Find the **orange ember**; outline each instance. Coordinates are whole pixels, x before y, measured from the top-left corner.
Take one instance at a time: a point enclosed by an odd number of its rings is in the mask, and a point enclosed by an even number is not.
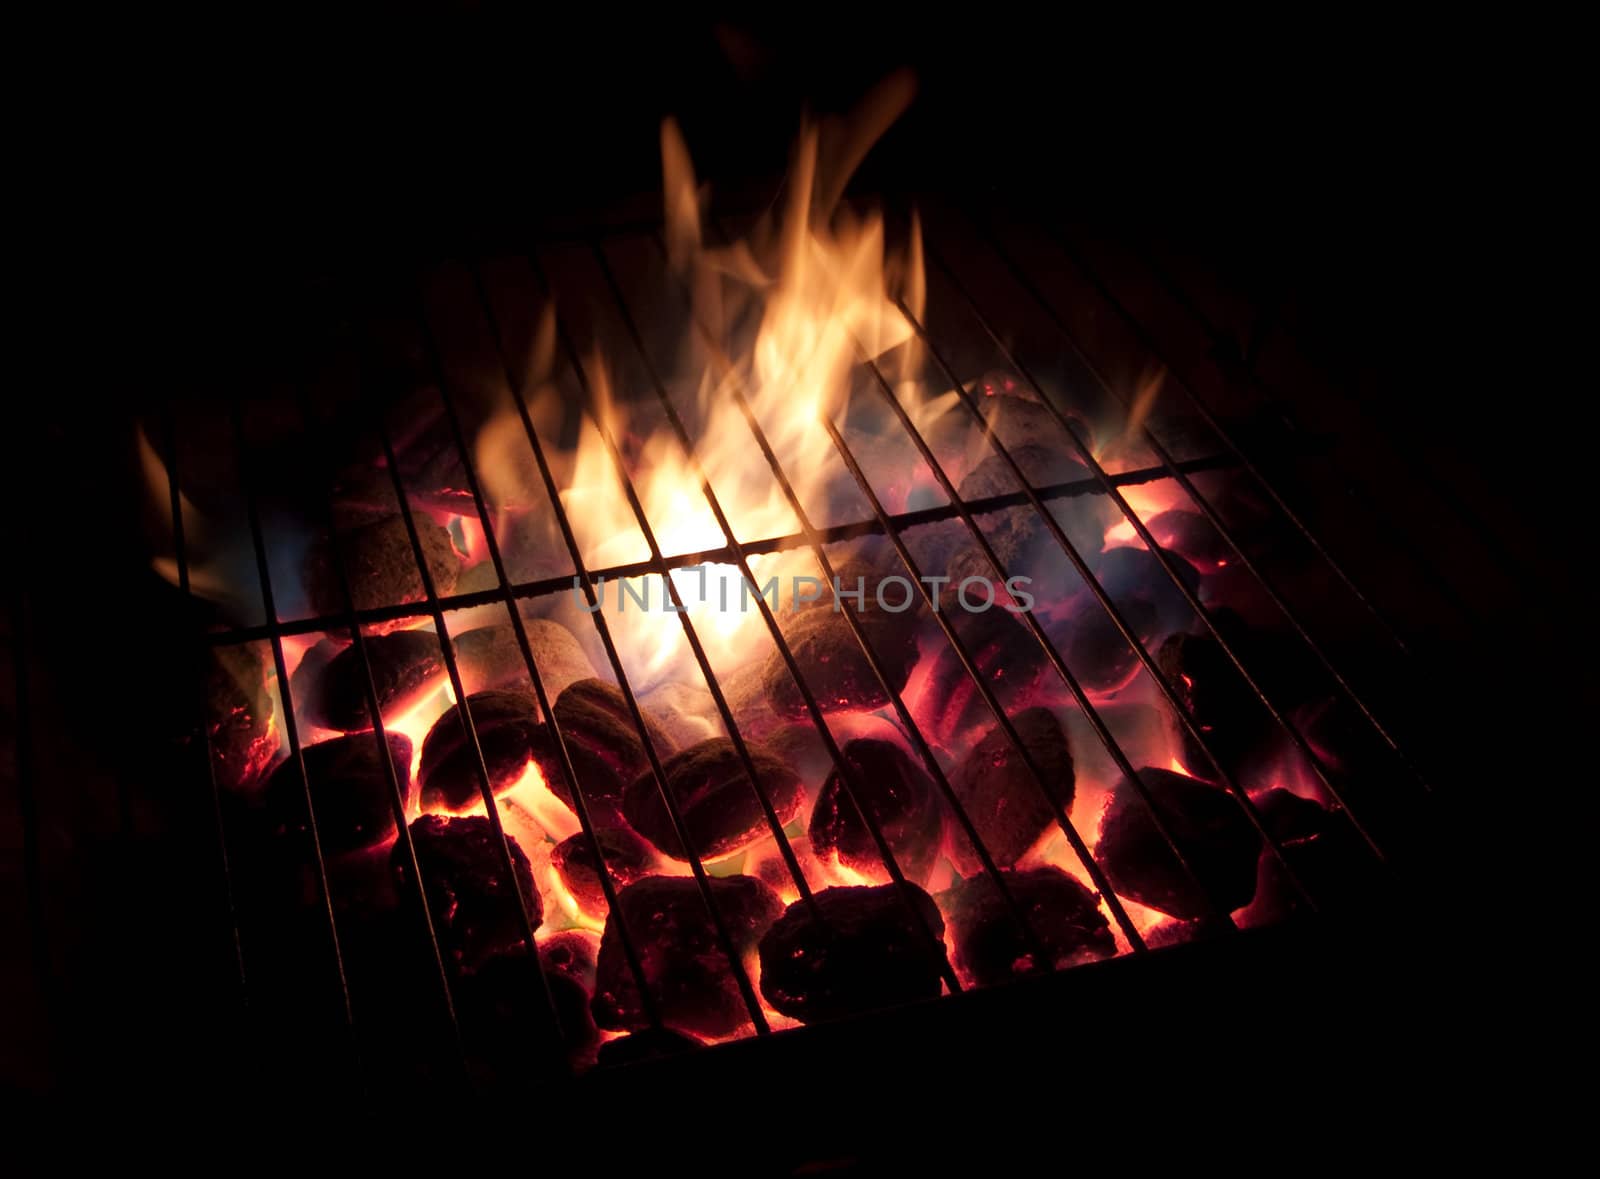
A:
[[[1145,484],[1136,484],[1120,488],[1121,494],[1141,522],[1148,526],[1150,521],[1169,509],[1192,506],[1182,487],[1174,479],[1161,479]],[[1146,548],[1130,520],[1121,515],[1105,532],[1103,548],[1107,550],[1120,547]]]

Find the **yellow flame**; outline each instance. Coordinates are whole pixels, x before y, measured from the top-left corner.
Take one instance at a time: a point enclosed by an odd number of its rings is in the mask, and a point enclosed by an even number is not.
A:
[[[667,255],[691,302],[697,333],[689,342],[698,374],[693,454],[666,427],[627,410],[637,399],[649,404],[653,390],[613,390],[611,370],[600,355],[583,362],[592,398],[573,453],[561,457],[560,493],[587,563],[596,569],[642,561],[649,553],[606,438],[626,446],[637,499],[664,556],[718,549],[727,541],[702,491],[702,479],[709,482],[735,534],[742,539],[790,534],[800,528],[783,488],[771,477],[741,402],[742,397],[803,505],[812,510],[828,480],[842,470],[819,418],[843,411],[857,364],[913,342],[913,330],[895,299],[919,316],[926,301],[926,279],[918,236],[904,253],[889,252],[881,214],[856,215],[839,205],[846,183],[869,148],[912,98],[910,75],[897,75],[877,89],[854,121],[801,129],[778,233],[756,226],[747,239],[722,247],[709,246],[701,217],[703,199],[682,133],[670,120],[661,133]],[[750,627],[761,625],[758,610],[739,593],[741,577],[733,566],[710,566],[707,577],[674,578],[713,655],[749,652]],[[518,421],[495,420],[477,437],[477,459],[496,503],[526,502],[530,460]],[[661,625],[667,597],[656,581],[647,611],[630,602],[617,612],[617,586],[606,587],[607,620],[630,632],[630,651],[644,651],[645,674],[673,665],[684,653],[676,625]],[[728,311],[752,308],[758,326],[752,342],[737,356],[720,343]],[[915,368],[902,353],[894,367],[906,405],[925,400],[905,396]],[[560,399],[546,382],[530,398],[536,417]]]
[[[661,132],[661,150],[664,180],[665,233],[669,246],[669,257],[676,268],[684,268],[702,249],[699,197],[688,150],[680,129],[672,119],[663,121]]]
[[[151,560],[152,569],[172,586],[179,586],[181,581],[176,551],[176,536],[171,511],[171,486],[167,467],[150,442],[142,425],[136,428],[136,439],[155,553]],[[210,562],[199,556],[209,531],[205,519],[186,495],[179,492],[179,508],[188,555],[189,590],[197,596],[216,601],[229,600],[232,591],[226,576]]]
[[[1159,514],[1172,508],[1182,506],[1189,502],[1181,486],[1174,479],[1159,479],[1146,484],[1129,485],[1119,489],[1125,501],[1142,523],[1147,524]],[[1120,515],[1105,531],[1103,548],[1107,550],[1118,547],[1144,547],[1144,542],[1139,536],[1132,522],[1125,516]]]
[[[1116,441],[1117,446],[1125,449],[1135,445],[1153,409],[1164,383],[1166,371],[1164,366],[1154,365],[1143,372],[1129,404],[1127,420],[1123,431]],[[1103,452],[1096,455],[1097,459],[1103,456]]]

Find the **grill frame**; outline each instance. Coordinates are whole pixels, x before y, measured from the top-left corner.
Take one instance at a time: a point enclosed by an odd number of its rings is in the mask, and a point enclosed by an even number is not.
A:
[[[595,582],[604,578],[657,574],[674,595],[675,605],[681,610],[683,605],[672,588],[672,579],[666,575],[670,570],[711,561],[738,564],[747,578],[751,577],[744,559],[747,555],[809,546],[823,565],[828,576],[833,576],[824,548],[824,544],[869,533],[889,538],[903,563],[911,562],[911,556],[898,537],[903,529],[936,520],[960,518],[1003,579],[1005,572],[974,517],[1004,507],[1027,505],[1043,519],[1054,540],[1073,559],[1084,581],[1095,593],[1103,608],[1108,609],[1125,638],[1131,639],[1145,669],[1169,698],[1178,714],[1202,745],[1206,739],[1197,731],[1187,713],[1180,707],[1170,683],[1160,673],[1150,653],[1117,614],[1115,603],[1045,507],[1046,500],[1087,494],[1109,495],[1149,549],[1155,552],[1173,583],[1183,592],[1199,615],[1217,633],[1203,606],[1187,589],[1154,540],[1154,537],[1117,491],[1119,487],[1164,478],[1175,478],[1190,496],[1190,502],[1216,524],[1215,512],[1188,480],[1187,474],[1222,468],[1242,467],[1259,477],[1249,458],[1231,439],[1225,439],[1228,453],[1200,459],[1176,461],[1151,434],[1157,453],[1163,459],[1161,466],[1111,476],[1100,467],[1050,393],[1018,363],[1018,371],[1030,383],[1079,449],[1095,477],[1054,486],[1034,488],[1022,476],[1013,459],[1007,454],[997,438],[990,440],[1018,477],[1022,491],[964,503],[937,464],[937,460],[901,409],[901,419],[924,461],[931,463],[951,502],[942,507],[898,514],[885,511],[839,430],[831,421],[823,424],[859,488],[875,510],[872,519],[817,529],[807,519],[790,490],[791,503],[803,527],[798,534],[739,542],[712,499],[714,512],[724,526],[729,543],[720,548],[663,558],[636,495],[633,492],[624,460],[613,438],[605,437],[627,496],[653,555],[648,560],[601,570],[587,570],[542,449],[542,444],[527,411],[525,391],[519,387],[500,335],[495,312],[483,283],[481,264],[469,262],[468,268],[488,322],[496,338],[496,349],[504,366],[504,377],[518,409],[565,541],[577,569],[576,578],[553,577],[515,584],[506,572],[492,526],[492,518],[475,474],[469,449],[462,431],[452,389],[439,356],[425,308],[418,307],[418,323],[440,398],[463,466],[467,471],[471,503],[482,525],[498,584],[494,588],[458,595],[438,595],[421,554],[421,547],[414,523],[414,503],[402,479],[381,404],[375,401],[371,418],[378,423],[387,465],[406,522],[409,539],[425,585],[425,601],[384,608],[346,611],[338,615],[281,621],[276,618],[271,594],[271,574],[257,504],[257,489],[248,477],[245,478],[244,496],[253,539],[267,622],[258,626],[235,627],[225,631],[201,630],[201,647],[264,640],[270,644],[280,686],[280,711],[286,715],[292,757],[300,758],[298,737],[293,731],[293,709],[282,654],[281,639],[325,630],[344,630],[352,634],[367,684],[368,706],[377,715],[375,694],[371,683],[371,671],[361,639],[362,626],[402,618],[432,618],[457,702],[457,709],[476,747],[476,733],[470,721],[470,709],[463,693],[444,613],[464,607],[497,603],[505,604],[518,640],[519,651],[528,669],[543,715],[551,716],[549,701],[534,659],[533,659],[518,606],[519,602],[572,589],[580,582],[591,606],[594,605]],[[620,288],[611,274],[601,239],[589,238],[585,242],[606,276],[618,312],[627,324],[646,367],[651,372],[654,389],[677,433],[693,458],[686,429],[673,410],[667,390],[654,369]],[[600,611],[592,614],[610,658],[618,685],[623,690],[632,718],[650,755],[653,772],[685,847],[691,847],[682,829],[670,792],[665,789],[657,752],[651,746],[632,688]],[[704,868],[691,851],[691,869],[714,921],[715,921],[759,1038],[769,1032],[751,983],[734,952],[709,894]],[[1121,912],[1115,894],[1100,877],[1092,856],[1074,831],[1067,816],[1056,806],[1058,820],[1122,926],[1136,958],[1146,949],[1131,920]],[[968,674],[973,679],[998,722],[1026,761],[1032,761],[1002,708],[964,650],[960,639],[941,617],[941,627]],[[743,760],[748,764],[749,754],[719,687],[709,660],[697,642],[687,613],[680,613],[680,620],[722,716]],[[351,1020],[348,989],[338,957],[336,920],[330,895],[327,893],[326,867],[317,837],[315,811],[307,784],[307,805],[330,932],[334,938],[339,983],[347,1022]],[[167,463],[175,522],[180,589],[187,592],[190,578],[185,554],[180,505],[180,476],[174,443]],[[1074,681],[1060,652],[1034,620],[1026,616],[1035,639],[1042,645],[1050,662],[1068,685],[1086,716],[1094,717],[1092,704]],[[1263,706],[1302,748],[1313,768],[1316,768],[1331,796],[1337,798],[1337,791],[1322,775],[1316,755],[1294,728],[1276,709],[1261,688],[1251,679],[1250,687]],[[802,676],[795,676],[806,698],[816,727],[835,763],[843,771],[848,785],[849,771]],[[804,899],[811,899],[800,869],[778,828],[770,801],[762,795],[761,801],[779,845]],[[928,344],[930,356],[951,380],[953,386],[962,390],[964,406],[981,419],[962,382],[957,379],[934,341],[928,338],[924,327],[913,319],[911,323]],[[450,995],[451,988],[436,937],[432,933],[432,915],[426,913],[426,898],[419,889],[453,1030],[459,1036],[459,1029],[455,1028],[455,1010]],[[1282,849],[1261,824],[1245,791],[1236,782],[1225,780],[1223,784],[1242,802],[1269,846],[1282,859]],[[241,471],[249,473],[251,464],[248,458],[251,447],[237,402],[234,408],[235,445],[238,447]],[[796,671],[792,654],[774,617],[759,594],[756,596],[767,626],[791,670]],[[504,832],[500,827],[480,749],[476,767],[485,804],[504,848]],[[1403,752],[1352,689],[1348,689],[1332,665],[1323,662],[1384,739],[1403,758]],[[1109,751],[1148,803],[1148,795],[1132,775],[1128,757],[1117,746],[1115,738],[1106,729],[1104,737]],[[558,334],[580,384],[587,385],[583,361],[564,328]],[[860,648],[881,678],[882,667],[849,611],[844,612]],[[623,933],[630,968],[636,976],[646,1003],[650,1002],[632,939]],[[876,830],[876,823],[868,822],[897,884],[904,884],[881,832]],[[932,768],[937,767],[925,740],[912,721],[908,726],[914,743]],[[334,540],[336,568],[348,608],[350,601],[343,556]],[[867,366],[893,408],[900,408],[881,372],[869,360]],[[787,485],[779,462],[758,434],[758,439],[780,485]],[[607,872],[601,873],[608,906],[615,913],[615,887]],[[221,829],[219,809],[219,837],[224,866],[224,886],[230,890],[232,885],[227,881],[227,850],[225,833]],[[1000,875],[991,863],[985,866],[1021,920]],[[528,260],[544,286],[547,297],[551,292],[535,253],[529,252]],[[557,740],[570,781],[576,782],[564,740]],[[584,832],[593,841],[593,829],[584,806],[578,815]],[[558,1059],[549,1062],[548,1075],[557,1076],[565,1072],[564,1061]],[[953,992],[961,990],[953,971],[946,960],[947,982]],[[889,693],[903,719],[910,720],[898,693]],[[1178,384],[1186,396],[1204,410],[1203,404],[1184,382]],[[301,411],[309,424],[314,418],[309,402],[302,400]],[[398,816],[401,804],[398,783],[391,782]],[[926,587],[917,576],[914,563],[908,565],[919,588],[926,595]],[[1298,618],[1285,608],[1285,612],[1297,630],[1304,630]],[[993,248],[1009,265],[1013,262],[997,242]],[[1306,527],[1291,512],[1284,508],[1291,521],[1304,532]],[[1333,558],[1320,545],[1315,546],[1323,558],[1334,565]],[[1169,846],[1182,858],[1166,829],[1161,828]],[[651,238],[655,246],[665,253],[664,244],[658,234]],[[1115,395],[1112,386],[1096,374],[1107,394]],[[241,950],[239,962],[241,985],[244,986],[244,962]],[[552,1001],[547,1012],[552,1023],[558,1019]],[[376,739],[382,741],[384,732],[381,722],[375,726]],[[1248,677],[1248,671],[1230,649],[1230,656]],[[930,243],[930,255],[942,266],[944,263]],[[1228,536],[1223,537],[1243,557],[1243,550]],[[233,937],[237,948],[241,932],[235,922]],[[983,316],[976,303],[965,296],[980,319]],[[1036,766],[1031,766],[1040,786],[1045,788]],[[1072,334],[1058,319],[1058,325],[1070,340]],[[935,775],[949,793],[942,771]],[[1049,308],[1042,294],[1036,296],[1043,307]],[[208,772],[212,772],[214,790],[214,767],[211,766],[208,750]],[[1314,900],[1301,892],[1314,910]],[[1252,567],[1250,572],[1259,579],[1263,576]],[[953,272],[949,274],[959,289],[959,282]],[[203,736],[206,728],[203,716],[200,734]],[[594,849],[598,859],[604,862],[597,846]],[[1022,919],[1029,937],[1035,936]],[[1004,347],[991,328],[993,339]],[[401,835],[409,848],[409,835]],[[502,866],[509,873],[509,859]],[[1229,930],[1226,914],[1220,914]],[[959,816],[970,830],[970,822]],[[1418,774],[1419,785],[1427,786]],[[860,808],[862,815],[869,814],[866,808]],[[1096,723],[1097,733],[1105,727]],[[752,426],[759,432],[751,414]],[[1401,641],[1399,644],[1401,650],[1407,650]],[[901,308],[910,318],[908,308]],[[652,1012],[652,1022],[659,1022]],[[410,855],[415,870],[414,854]],[[573,791],[581,796],[581,788]]]

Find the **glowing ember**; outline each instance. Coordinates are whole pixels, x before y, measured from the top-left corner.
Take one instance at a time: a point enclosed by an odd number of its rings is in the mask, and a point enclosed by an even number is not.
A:
[[[446,709],[454,705],[447,683],[445,687],[422,701],[402,715],[385,721],[386,731],[404,734],[412,741],[412,752],[410,770],[411,778],[415,782],[419,771],[424,740],[434,724]]]
[[[504,795],[505,800],[527,812],[549,837],[557,841],[567,838],[581,831],[581,824],[574,812],[548,788],[543,774],[536,762],[530,759],[526,769],[514,785]]]
[[[1181,486],[1173,479],[1162,479],[1148,483],[1131,485],[1119,489],[1123,497],[1142,523],[1148,526],[1153,519],[1169,509],[1193,506]],[[1108,550],[1120,547],[1145,548],[1143,540],[1139,537],[1131,521],[1121,515],[1105,532],[1103,549]],[[1158,535],[1158,542],[1164,539]]]
[[[545,892],[555,899],[569,924],[599,931],[604,929],[605,914],[593,915],[585,911],[563,882],[553,864],[548,864],[540,876]],[[554,916],[547,912],[547,920]]]

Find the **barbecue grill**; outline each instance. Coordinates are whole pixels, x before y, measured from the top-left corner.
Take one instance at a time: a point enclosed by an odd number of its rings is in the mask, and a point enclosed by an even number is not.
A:
[[[1459,865],[1456,721],[1442,695],[1453,649],[1501,608],[1452,574],[1465,562],[1515,571],[1519,558],[1444,479],[1417,467],[1393,500],[1371,476],[1394,471],[1356,445],[1284,326],[1241,313],[1177,252],[1029,211],[995,193],[884,192],[885,238],[916,257],[924,288],[896,283],[888,296],[905,330],[891,350],[855,338],[847,388],[814,419],[829,470],[801,470],[754,387],[762,298],[708,304],[659,216],[476,242],[420,265],[339,275],[297,289],[259,371],[204,390],[167,389],[138,407],[139,485],[160,498],[158,582],[140,582],[170,664],[150,676],[182,701],[178,740],[164,746],[161,846],[174,847],[172,931],[145,935],[151,953],[184,941],[196,1041],[170,1061],[187,1101],[217,1075],[244,1108],[288,1091],[359,1120],[413,1102],[444,1126],[458,1109],[538,1113],[542,1143],[629,1123],[647,1154],[657,1134],[753,1141],[775,1169],[869,1156],[897,1135],[871,1100],[829,1110],[862,1065],[894,1087],[937,1076],[974,1119],[1034,1116],[1011,1082],[1048,1059],[1113,1104],[1183,1059],[1218,1103],[1262,1101],[1250,1078],[1277,1070],[1320,1093],[1349,1028],[1400,1030],[1417,1013],[1373,982],[1430,972],[1462,913],[1415,928]],[[584,741],[559,704],[573,682],[540,644],[552,624],[571,632],[644,760],[638,783],[661,826],[645,851],[703,917],[696,951],[738,1007],[724,1031],[688,1026],[629,890]],[[881,890],[878,938],[928,967],[933,995],[860,1003],[840,1017],[797,1017],[775,1000],[765,921],[759,954],[728,884],[753,879],[826,948],[842,943],[840,893]],[[801,603],[762,591],[778,570],[847,585],[861,562],[903,579],[921,672],[904,673],[869,613],[843,605],[836,618],[874,706],[830,699],[794,634]],[[448,816],[484,824],[485,872],[509,951],[486,970],[455,924],[461,896],[440,892],[416,777],[440,731],[454,732],[471,795]],[[719,736],[755,810],[735,854],[707,850],[694,800],[672,784],[679,737],[671,722]],[[53,768],[26,722],[18,726],[19,838],[32,959],[47,975],[54,929],[46,900]],[[470,635],[492,626],[509,635],[510,672],[546,733],[539,776],[506,787]],[[851,747],[887,732],[929,787],[944,841],[935,867],[913,866]],[[825,860],[772,785],[772,755],[806,780],[805,817],[824,778],[861,826],[866,868]],[[977,744],[1017,770],[1014,806],[1043,807],[1049,821],[1023,854],[1001,853],[965,776]],[[1085,646],[1047,610],[961,607],[934,582],[956,555],[993,588],[1032,568],[1045,607],[1071,599],[1105,638]],[[315,751],[336,740],[373,750],[386,838],[352,840]],[[750,530],[739,491],[705,459],[713,412],[699,381],[744,422],[747,465],[794,526]],[[1106,949],[1066,959],[1054,943],[1053,908],[1023,892],[1023,872],[1047,868],[1092,893]],[[1244,900],[1225,886],[1170,777],[1226,800],[1250,850]],[[1107,851],[1106,802],[1135,814],[1183,904],[1154,900]],[[980,974],[957,933],[958,891],[980,887],[1017,955],[998,982]],[[383,650],[393,635],[432,636],[438,661],[422,708],[392,707]],[[648,487],[664,439],[717,539],[685,543]],[[26,720],[49,607],[25,590],[10,627],[19,716]],[[564,973],[557,945],[602,958],[636,1006],[597,1030],[599,984]],[[409,590],[388,593],[351,539],[381,504]],[[751,719],[750,651],[768,652],[795,701],[785,724]],[[109,843],[138,842],[150,823],[137,771],[113,773]],[[776,205],[729,203],[701,226],[709,249],[761,238]],[[1063,722],[1080,788],[1075,801],[1022,717],[1041,704]],[[582,436],[596,439],[615,498],[603,511],[572,495]],[[1202,644],[1235,693],[1219,715],[1169,634]],[[705,568],[749,605],[736,648],[717,633],[727,614],[690,588]],[[326,724],[324,674],[338,658],[362,724]],[[822,1106],[810,1131],[771,1127],[774,1090]],[[594,528],[617,517],[636,530],[645,555],[616,560]],[[568,842],[595,867],[588,902],[551,856]],[[1431,495],[1466,541],[1395,505]],[[1250,710],[1258,757],[1229,746],[1233,708]],[[1316,811],[1313,838],[1276,815],[1287,794]],[[429,536],[439,528],[462,561],[442,585]],[[1028,412],[1025,432],[995,427],[1000,403]],[[678,716],[664,701],[687,684],[698,703]],[[314,593],[303,571],[316,549],[326,575]],[[1139,555],[1131,582],[1106,554]],[[659,589],[655,613],[622,587]],[[1030,463],[1035,448],[1058,460],[1045,478]],[[998,482],[964,494],[980,463]],[[256,831],[270,782],[273,832]],[[921,359],[914,391],[897,363]],[[958,719],[934,707],[960,692]]]

